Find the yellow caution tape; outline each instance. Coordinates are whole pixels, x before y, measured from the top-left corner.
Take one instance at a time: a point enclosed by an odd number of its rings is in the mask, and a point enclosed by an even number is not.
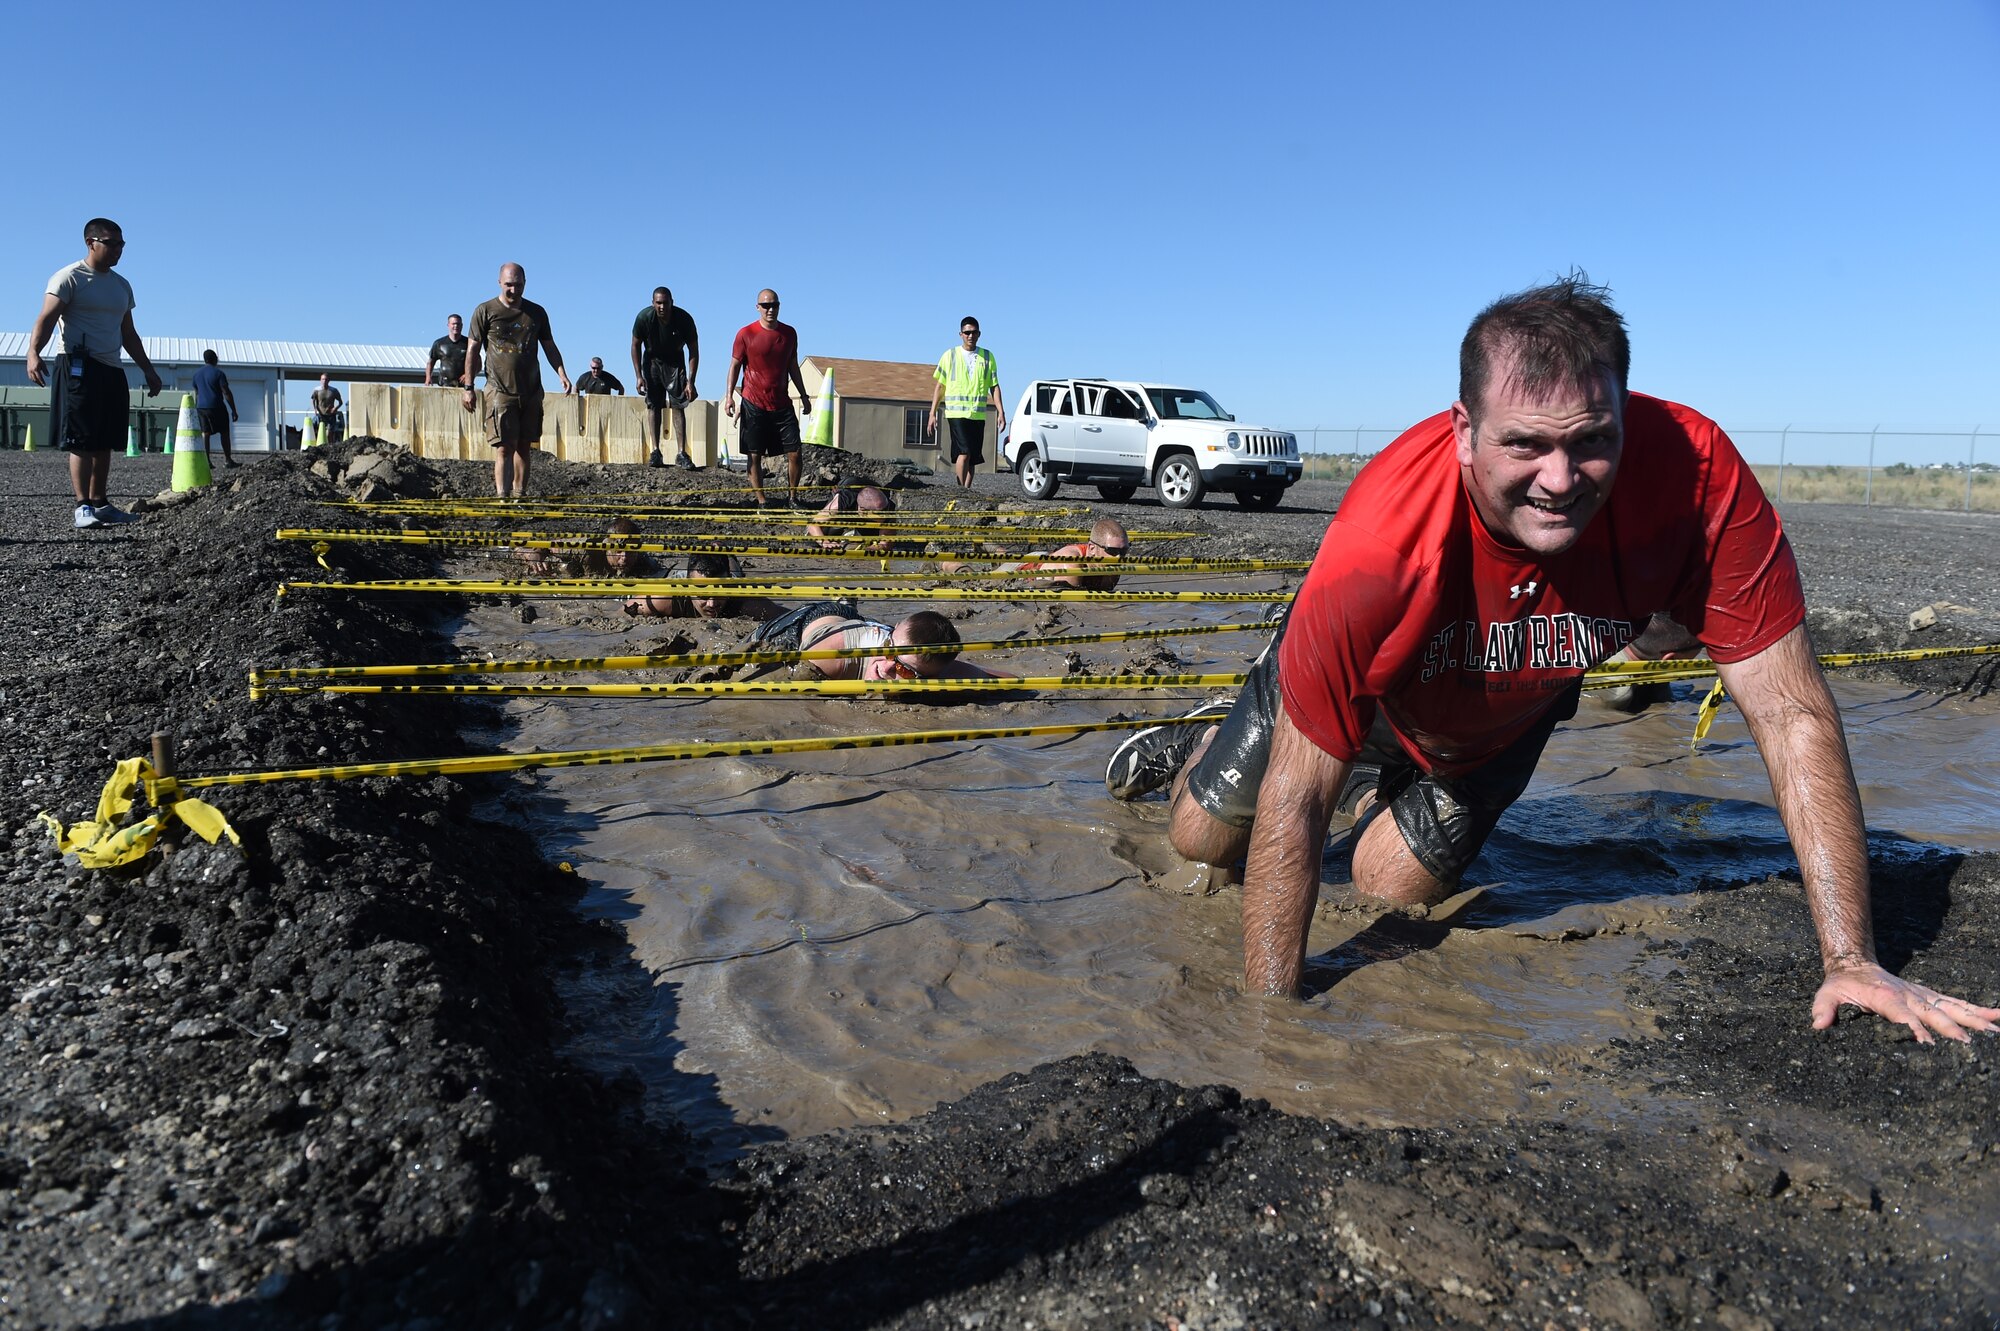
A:
[[[607,495],[601,499],[541,498],[514,500],[472,496],[443,499],[399,498],[373,501],[343,500],[318,501],[321,506],[388,514],[470,511],[497,518],[529,510],[569,511],[581,514],[612,510],[656,516],[700,516],[734,512],[751,516],[790,516],[805,511],[786,508],[758,509],[739,504],[719,509],[714,503],[632,503],[616,495]],[[1055,506],[1032,509],[958,509],[955,501],[948,501],[943,509],[899,508],[893,511],[956,517],[974,521],[1000,518],[1029,519],[1090,514],[1089,508]],[[698,497],[756,493],[746,487],[691,492]],[[644,492],[623,492],[635,498],[645,498]],[[800,490],[837,488],[801,486]]]
[[[993,525],[955,521],[922,521],[928,514],[842,514],[822,516],[814,512],[786,510],[782,517],[758,511],[746,514],[709,511],[664,516],[609,510],[595,516],[622,516],[645,520],[731,524],[753,524],[778,528],[803,528],[815,525],[846,528],[865,527],[882,535],[948,533],[964,536],[1013,534],[1034,536],[1039,539],[1088,539],[1088,530],[1012,523]],[[569,511],[515,510],[500,514],[435,513],[410,516],[506,517],[511,519],[590,516]],[[1187,531],[1167,533],[1144,532],[1128,534],[1133,539],[1193,539],[1204,534]],[[800,531],[800,538],[834,540],[835,534],[808,538]]]
[[[558,597],[707,596],[724,587],[734,594],[753,594],[775,600],[815,600],[825,597],[829,587],[747,583],[730,580],[698,581],[654,579],[495,580],[413,579],[343,583],[295,581],[283,584],[286,588],[350,592],[415,592]],[[1293,592],[1099,591],[1048,588],[854,587],[838,587],[844,598],[901,601],[925,600],[948,601],[1142,603],[1250,602],[1277,603],[1291,601]]]
[[[1045,691],[1079,689],[1235,688],[1245,682],[1245,673],[1160,675],[1099,675],[891,680],[727,681],[603,684],[361,684],[337,681],[316,685],[266,685],[265,692],[286,694],[315,692],[376,695],[468,695],[517,697],[550,696],[624,698],[746,695],[768,696],[835,697],[907,693]]]
[[[784,664],[816,660],[851,659],[883,655],[882,648],[818,648],[800,651],[747,651],[525,660],[474,661],[404,665],[397,664],[253,669],[249,672],[253,693],[265,683],[279,680],[504,673],[548,673],[689,668],[753,664]],[[1066,648],[1083,645],[1239,632],[1274,631],[1282,620],[1220,624],[897,647],[898,655],[940,655],[1025,648]]]
[[[1585,673],[1583,687],[1587,689],[1621,687],[1632,682],[1635,676],[1648,682],[1669,682],[1707,678],[1717,674],[1715,663],[1704,658],[1690,658],[1679,660],[1604,663]],[[1822,667],[1831,668],[1969,658],[2000,653],[2000,643],[1967,646],[1821,654],[1816,659]]]
[[[75,853],[84,868],[103,869],[131,863],[146,855],[169,823],[178,820],[212,845],[223,835],[240,847],[240,838],[217,808],[182,794],[183,784],[172,778],[159,778],[145,757],[120,760],[102,790],[94,820],[72,824],[67,830],[47,811],[38,815],[63,853]],[[135,824],[123,823],[133,806],[133,791],[141,787],[155,811]]]
[[[1214,716],[1124,719],[1090,722],[868,734],[799,739],[689,743],[340,765],[250,773],[231,773],[182,778],[183,788],[254,785],[289,781],[499,773],[546,768],[612,765],[736,756],[757,756],[819,751],[908,746],[947,742],[1049,736],[1145,728],[1154,725],[1213,724]]]
[[[1724,684],[1718,679],[1700,704],[1690,745],[1691,749],[1705,739],[1718,715],[1722,703],[1727,696]]]

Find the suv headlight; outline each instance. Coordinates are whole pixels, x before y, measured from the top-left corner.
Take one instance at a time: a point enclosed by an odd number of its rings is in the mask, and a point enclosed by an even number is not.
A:
[[[1232,431],[1227,433],[1226,438],[1226,444],[1229,449],[1236,450],[1240,444],[1239,433]]]

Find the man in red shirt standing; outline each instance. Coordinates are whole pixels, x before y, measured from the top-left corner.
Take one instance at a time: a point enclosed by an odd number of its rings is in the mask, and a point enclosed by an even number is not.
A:
[[[724,411],[740,420],[739,443],[748,461],[748,474],[758,508],[764,507],[762,460],[765,456],[788,455],[789,505],[796,510],[800,505],[797,492],[801,476],[800,427],[785,387],[788,378],[797,388],[802,410],[809,414],[812,407],[799,369],[796,330],[777,319],[780,301],[774,290],[766,289],[758,294],[759,319],[736,332],[724,398]],[[735,397],[739,373],[743,378],[740,410]]]
[[[1814,1027],[1828,1027],[1846,1004],[1908,1026],[1920,1042],[1998,1029],[1999,1012],[1898,979],[1875,961],[1863,817],[1838,712],[1807,640],[1798,570],[1775,513],[1725,433],[1694,410],[1628,391],[1629,342],[1606,291],[1576,277],[1498,300],[1475,318],[1462,343],[1459,401],[1406,432],[1363,470],[1343,500],[1284,626],[1220,725],[1176,741],[1194,725],[1143,731],[1115,754],[1105,780],[1115,797],[1130,798],[1173,781],[1172,844],[1186,858],[1219,865],[1246,859],[1242,911],[1246,986],[1255,992],[1292,996],[1298,990],[1326,835],[1335,812],[1359,818],[1351,870],[1357,890],[1401,905],[1437,902],[1452,890],[1505,810],[1525,789],[1551,731],[1575,711],[1582,673],[1632,643],[1655,612],[1667,613],[1708,649],[1763,755],[1804,879],[1826,977],[1812,1003]]]

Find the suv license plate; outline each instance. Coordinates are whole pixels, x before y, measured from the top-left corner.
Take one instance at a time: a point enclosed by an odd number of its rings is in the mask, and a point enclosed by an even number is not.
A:
[[[1286,472],[1286,467],[1284,463],[1280,462],[1272,462],[1268,464],[1268,474],[1274,476],[1283,476]]]

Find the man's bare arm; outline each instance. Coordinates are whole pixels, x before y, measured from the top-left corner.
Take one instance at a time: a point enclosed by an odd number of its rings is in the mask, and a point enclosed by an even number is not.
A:
[[[926,435],[935,434],[944,392],[944,381],[934,379],[934,392],[929,411],[926,418]]]
[[[1269,763],[1260,789],[1242,891],[1242,919],[1245,985],[1249,992],[1296,997],[1303,969],[1308,929],[1320,887],[1320,865],[1332,808],[1350,765],[1326,753],[1293,726],[1281,705],[1273,737]]]
[[[45,294],[44,303],[34,322],[30,335],[26,361],[26,369],[31,382],[39,386],[46,386],[46,372],[40,350],[46,345],[67,305],[54,294]]]
[[[801,400],[801,414],[809,415],[812,410],[812,399],[806,390],[798,362],[795,359],[790,368],[790,380],[796,388]]]
[[[735,394],[739,376],[745,363],[739,358],[732,358],[727,377],[723,401],[725,415],[735,416]]]
[[[687,358],[685,400],[692,401],[696,395],[696,383],[700,359],[698,335],[692,328],[686,344]]]
[[[2000,1009],[1983,1008],[1892,976],[1877,964],[1870,915],[1869,871],[1863,814],[1837,708],[1801,625],[1757,656],[1717,668],[1723,683],[1740,708],[1767,766],[1778,808],[1799,862],[1808,905],[1819,939],[1825,979],[1813,1002],[1814,1027],[1832,1026],[1838,1007],[1848,1003],[1909,1027],[1921,1043],[1930,1043],[1933,1032],[1964,1041],[1971,1029],[1994,1031]]]
[[[564,394],[573,392],[573,385],[565,371],[560,351],[553,339],[552,332],[546,328],[540,331],[539,340],[540,346],[563,386]]]

